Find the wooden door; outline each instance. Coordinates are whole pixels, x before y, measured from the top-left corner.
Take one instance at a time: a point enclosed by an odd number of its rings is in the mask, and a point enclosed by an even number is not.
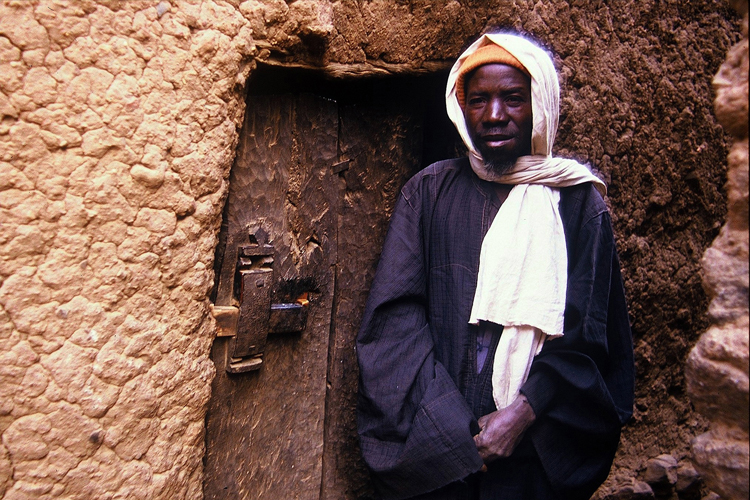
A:
[[[373,493],[359,454],[355,413],[357,370],[354,341],[396,194],[406,179],[422,167],[425,99],[414,94],[416,87],[393,81],[340,84],[299,76],[296,88],[290,88],[288,73],[279,86],[269,76],[262,91],[249,97],[236,161],[230,176],[230,186],[217,258],[216,309],[240,305],[235,268],[238,245],[249,243],[256,232],[273,247],[272,302],[289,302],[308,292],[307,325],[301,333],[269,335],[259,369],[243,373],[227,373],[227,360],[233,347],[234,337],[217,337],[211,353],[217,369],[206,423],[205,500],[229,499],[312,500],[366,499]],[[298,89],[320,91],[318,96]]]

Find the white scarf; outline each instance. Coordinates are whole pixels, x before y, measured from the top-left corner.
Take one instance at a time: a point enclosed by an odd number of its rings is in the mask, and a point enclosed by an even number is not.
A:
[[[488,321],[505,326],[493,360],[493,398],[498,409],[508,406],[517,396],[528,376],[533,357],[539,353],[546,338],[562,337],[567,280],[567,250],[562,222],[559,212],[560,188],[592,181],[603,196],[607,190],[604,183],[590,172],[587,167],[573,160],[552,157],[551,153],[558,124],[559,110],[559,82],[551,59],[547,53],[524,38],[505,34],[488,34],[473,43],[457,60],[449,75],[446,94],[447,111],[468,149],[471,167],[482,180],[515,185],[495,218],[482,243],[477,287],[469,322]],[[498,176],[486,167],[482,158],[470,139],[463,112],[456,97],[456,83],[463,61],[481,46],[492,43],[499,45],[519,60],[531,76],[532,111],[533,117],[531,155],[519,158],[509,173]]]

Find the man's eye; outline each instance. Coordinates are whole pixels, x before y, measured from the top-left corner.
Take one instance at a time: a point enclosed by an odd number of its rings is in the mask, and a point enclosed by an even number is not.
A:
[[[479,97],[469,98],[468,104],[473,106],[474,105],[480,105],[480,104],[484,103],[484,99]]]

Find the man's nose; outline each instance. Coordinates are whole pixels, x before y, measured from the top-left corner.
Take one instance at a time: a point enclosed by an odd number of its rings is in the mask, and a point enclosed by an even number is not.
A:
[[[507,121],[508,117],[506,107],[501,99],[491,99],[486,109],[485,117],[485,121],[494,123]]]

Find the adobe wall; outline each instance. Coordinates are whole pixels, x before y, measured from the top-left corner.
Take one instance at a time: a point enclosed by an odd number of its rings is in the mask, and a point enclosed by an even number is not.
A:
[[[636,414],[625,434],[612,479],[601,495],[627,491],[646,470],[646,460],[664,453],[684,460],[690,439],[707,429],[707,422],[693,411],[685,390],[683,367],[688,352],[707,325],[707,299],[699,276],[700,258],[725,221],[726,146],[724,131],[714,119],[710,81],[740,34],[736,15],[727,3],[662,1],[624,2],[447,1],[213,0],[3,0],[0,4],[0,406],[0,498],[200,499],[204,415],[214,369],[208,355],[214,332],[208,301],[217,233],[244,108],[244,85],[256,62],[320,67],[340,77],[433,71],[455,59],[466,38],[493,24],[509,25],[541,37],[555,54],[564,87],[558,151],[592,163],[610,183],[610,197],[630,302],[637,353],[638,387]]]
[[[253,46],[247,22],[235,7],[224,2],[164,3],[149,1],[3,2],[0,7],[0,113],[0,173],[2,221],[0,228],[1,321],[0,382],[0,498],[176,499],[201,497],[204,413],[214,369],[208,356],[213,334],[206,298],[212,284],[213,249],[242,112],[242,91]]]
[[[711,489],[727,499],[746,499],[750,493],[748,426],[750,408],[748,370],[748,258],[748,77],[748,2],[734,1],[734,6],[744,17],[742,29],[743,39],[731,48],[713,82],[716,93],[715,110],[719,121],[732,138],[728,159],[728,208],[727,221],[703,258],[703,284],[712,298],[709,309],[710,327],[690,353],[686,370],[689,393],[696,409],[710,421],[709,431],[692,440],[692,457]]]

